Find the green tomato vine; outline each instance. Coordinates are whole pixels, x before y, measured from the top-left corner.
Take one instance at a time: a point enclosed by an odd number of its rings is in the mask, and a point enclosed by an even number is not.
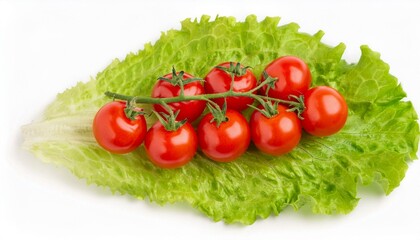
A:
[[[175,121],[177,114],[173,112],[167,104],[175,102],[190,101],[199,100],[208,102],[207,107],[214,117],[213,121],[216,121],[218,127],[226,119],[226,101],[222,109],[211,99],[233,97],[247,97],[252,98],[262,105],[262,109],[256,107],[252,105],[247,105],[250,107],[261,112],[265,116],[268,118],[272,117],[278,114],[277,109],[278,104],[288,105],[290,107],[289,111],[295,111],[300,119],[302,119],[301,114],[305,108],[302,95],[298,97],[292,95],[288,97],[296,101],[292,101],[284,100],[267,96],[268,90],[265,95],[260,95],[256,94],[257,91],[267,84],[268,88],[273,88],[277,78],[271,77],[264,71],[265,80],[261,82],[254,88],[245,92],[237,92],[233,91],[233,85],[235,76],[242,76],[250,66],[242,67],[239,63],[235,64],[230,61],[230,67],[221,69],[228,73],[231,77],[231,83],[230,88],[227,92],[187,96],[184,93],[184,85],[185,85],[194,81],[204,81],[200,78],[183,78],[184,70],[177,73],[174,67],[172,69],[172,78],[167,78],[159,77],[158,80],[168,81],[174,86],[180,86],[180,96],[164,98],[157,98],[141,96],[132,96],[106,91],[105,95],[111,98],[126,101],[132,110],[133,104],[160,104],[167,110],[169,114],[159,113],[154,112],[158,118],[164,125],[166,129],[172,131],[177,129],[187,121]],[[132,118],[133,114],[131,109],[127,117]],[[145,114],[144,112],[136,114]]]

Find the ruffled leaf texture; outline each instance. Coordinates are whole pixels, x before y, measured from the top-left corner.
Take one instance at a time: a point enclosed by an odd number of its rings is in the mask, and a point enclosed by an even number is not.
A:
[[[168,30],[153,44],[147,43],[142,50],[130,54],[122,61],[116,59],[93,79],[85,83],[80,83],[58,95],[56,99],[45,111],[42,120],[23,127],[24,145],[44,162],[66,167],[75,175],[99,186],[105,186],[115,193],[128,194],[139,199],[148,199],[159,204],[186,202],[215,221],[230,223],[252,224],[259,218],[264,219],[272,215],[277,215],[288,206],[298,209],[307,204],[315,214],[345,214],[354,209],[359,201],[357,194],[358,185],[379,184],[387,195],[397,187],[403,179],[410,160],[416,159],[419,137],[419,130],[416,113],[411,102],[405,100],[406,94],[395,77],[389,74],[389,66],[380,59],[380,55],[365,46],[361,46],[361,56],[358,64],[349,64],[341,58],[346,47],[342,43],[334,47],[321,43],[322,31],[312,35],[300,32],[297,23],[279,25],[280,17],[268,17],[261,21],[251,14],[242,23],[231,17],[217,17],[212,21],[209,16],[202,16],[200,20],[184,19],[181,30]],[[111,100],[103,95],[105,91],[148,96],[156,79],[170,71],[171,67],[202,77],[214,66],[223,61],[237,61],[253,67],[254,73],[259,76],[265,66],[274,59],[284,55],[294,55],[306,60],[313,74],[313,85],[329,85],[339,90],[344,96],[349,106],[349,117],[345,126],[337,135],[321,138],[304,135],[298,147],[289,154],[277,157],[266,155],[260,152],[253,146],[238,160],[230,163],[217,163],[207,159],[200,151],[189,164],[179,169],[169,170],[156,167],[148,160],[143,145],[130,154],[118,155],[112,154],[99,147],[95,141],[91,129],[92,120],[99,107]]]

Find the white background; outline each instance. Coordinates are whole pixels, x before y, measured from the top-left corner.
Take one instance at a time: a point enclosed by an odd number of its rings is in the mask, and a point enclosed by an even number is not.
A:
[[[214,223],[196,210],[182,204],[169,205],[162,207],[127,196],[114,196],[106,189],[86,185],[84,181],[76,178],[65,169],[43,163],[21,148],[22,138],[19,127],[36,119],[57,94],[81,81],[86,81],[104,68],[116,57],[123,58],[128,52],[140,50],[145,42],[158,40],[161,31],[180,27],[180,21],[188,17],[198,17],[203,14],[236,16],[240,21],[253,12],[261,21],[264,16],[282,16],[281,24],[296,22],[300,24],[302,32],[314,33],[322,28],[326,33],[323,41],[334,46],[342,41],[348,46],[344,57],[351,62],[357,61],[360,55],[359,45],[366,44],[382,54],[382,58],[391,65],[391,73],[398,77],[416,108],[420,112],[419,82],[420,78],[420,2],[410,1],[262,1],[207,1],[203,0],[185,1],[115,1],[0,1],[0,128],[0,239],[147,239],[151,238],[174,239],[351,239],[420,239],[420,161],[412,162],[400,187],[386,198],[378,187],[362,188],[359,196],[363,198],[354,212],[344,216],[317,216],[287,209],[279,216],[261,220],[250,226],[228,225],[220,222]]]

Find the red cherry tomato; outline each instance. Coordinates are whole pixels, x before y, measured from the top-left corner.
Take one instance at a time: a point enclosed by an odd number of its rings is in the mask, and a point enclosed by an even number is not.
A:
[[[257,148],[266,153],[273,155],[281,155],[289,152],[298,145],[302,133],[301,124],[297,116],[294,112],[288,112],[286,106],[279,105],[277,109],[278,110],[278,114],[270,118],[268,118],[258,110],[255,110],[252,114],[250,120],[251,137]],[[262,105],[258,107],[262,109]]]
[[[163,168],[178,168],[188,163],[195,155],[197,147],[197,137],[195,132],[190,123],[186,123],[177,130],[173,131],[168,131],[160,122],[156,122],[149,130],[145,138],[145,146],[146,152],[150,160],[156,165]]]
[[[304,94],[304,103],[306,108],[302,114],[303,119],[302,122],[303,128],[312,135],[319,136],[319,137],[332,135],[340,130],[345,124],[348,113],[348,108],[345,100],[339,92],[332,88],[325,86],[319,86],[311,89]]]
[[[204,154],[214,161],[223,162],[229,162],[234,160],[244,153],[248,148],[250,141],[250,130],[246,120],[239,112],[228,109],[226,113],[227,121],[221,123],[218,128],[216,121],[212,121],[213,115],[210,113],[204,116],[200,122],[197,131],[199,145]]]
[[[232,79],[231,75],[227,72],[221,69],[217,68],[213,68],[206,76],[204,85],[206,93],[220,93],[225,92],[229,90],[231,86]],[[243,76],[234,76],[233,91],[238,92],[245,92],[250,90],[256,87],[257,81],[254,75],[248,68]],[[226,97],[227,109],[232,109],[237,111],[241,111],[248,107],[248,104],[253,104],[253,98],[245,97]],[[224,98],[213,99],[214,103],[215,101],[221,108],[225,102]],[[218,65],[219,66],[229,68],[230,66],[230,62],[226,62]],[[234,63],[235,66],[238,63]]]
[[[305,62],[299,58],[292,56],[285,56],[277,59],[271,62],[265,69],[268,75],[274,78],[279,78],[275,83],[273,88],[268,91],[268,96],[271,97],[285,100],[289,100],[289,95],[295,95],[297,96],[305,93],[309,89],[312,79],[311,75],[310,70]],[[265,95],[267,90],[268,85],[261,88],[260,94]],[[263,82],[265,79],[263,74],[261,78]]]
[[[105,104],[97,113],[93,122],[93,132],[97,142],[100,145],[109,152],[121,154],[131,152],[141,144],[147,132],[147,125],[144,116],[138,115],[134,121],[126,117],[124,110],[126,106],[126,102],[115,101]]]
[[[192,100],[194,101],[184,101],[180,102],[168,103],[169,107],[175,112],[180,109],[179,115],[175,119],[179,121],[186,119],[191,122],[198,118],[202,113],[206,105],[205,101]],[[175,97],[180,95],[181,89],[179,85],[173,85],[169,82],[162,80],[158,80],[154,86],[151,96],[155,98],[164,98]],[[205,93],[204,88],[199,81],[195,81],[184,85],[184,95],[189,96],[200,95]],[[158,104],[153,105],[155,111],[167,113],[166,109],[162,106]],[[194,78],[189,74],[184,72],[183,79]],[[163,77],[165,78],[172,79],[172,74],[168,74]]]

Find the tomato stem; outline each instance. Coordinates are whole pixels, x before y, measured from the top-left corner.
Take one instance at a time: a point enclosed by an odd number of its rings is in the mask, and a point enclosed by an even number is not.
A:
[[[176,82],[181,88],[181,95],[174,97],[162,98],[158,98],[139,96],[132,96],[120,94],[108,91],[105,92],[105,95],[114,99],[122,100],[133,103],[154,104],[166,105],[169,103],[187,101],[203,101],[212,102],[211,99],[233,97],[247,97],[255,99],[263,105],[267,111],[267,115],[275,115],[276,104],[282,104],[287,105],[290,107],[289,111],[296,111],[300,119],[302,119],[301,115],[305,108],[303,101],[303,95],[298,96],[290,95],[288,99],[294,99],[295,101],[284,100],[267,96],[268,95],[259,95],[255,93],[265,85],[272,86],[278,79],[271,77],[264,71],[265,80],[257,85],[255,88],[245,92],[237,92],[233,91],[233,84],[235,75],[231,73],[232,79],[231,88],[226,92],[207,94],[188,96],[184,95],[183,91],[183,87],[185,83],[183,80],[183,73],[182,71],[177,74],[173,67],[173,78],[177,78]],[[234,66],[232,62],[231,65],[232,71],[240,71],[238,65]],[[263,103],[268,101],[273,103],[269,106]],[[169,79],[159,78],[161,80],[172,81],[175,79]],[[186,79],[192,81],[196,81],[201,79]]]
[[[135,103],[155,104],[159,104],[177,102],[187,101],[200,100],[206,101],[209,99],[221,98],[232,97],[250,97],[255,99],[259,98],[263,99],[267,101],[272,101],[295,106],[297,103],[293,101],[288,101],[270,97],[266,96],[258,95],[253,93],[254,89],[251,90],[246,92],[230,92],[230,91],[219,93],[207,94],[188,96],[180,96],[165,98],[156,98],[140,96],[135,96],[137,97],[126,95],[120,94],[108,91],[105,92],[105,95],[111,98],[116,99],[127,101],[131,101],[135,97]]]

